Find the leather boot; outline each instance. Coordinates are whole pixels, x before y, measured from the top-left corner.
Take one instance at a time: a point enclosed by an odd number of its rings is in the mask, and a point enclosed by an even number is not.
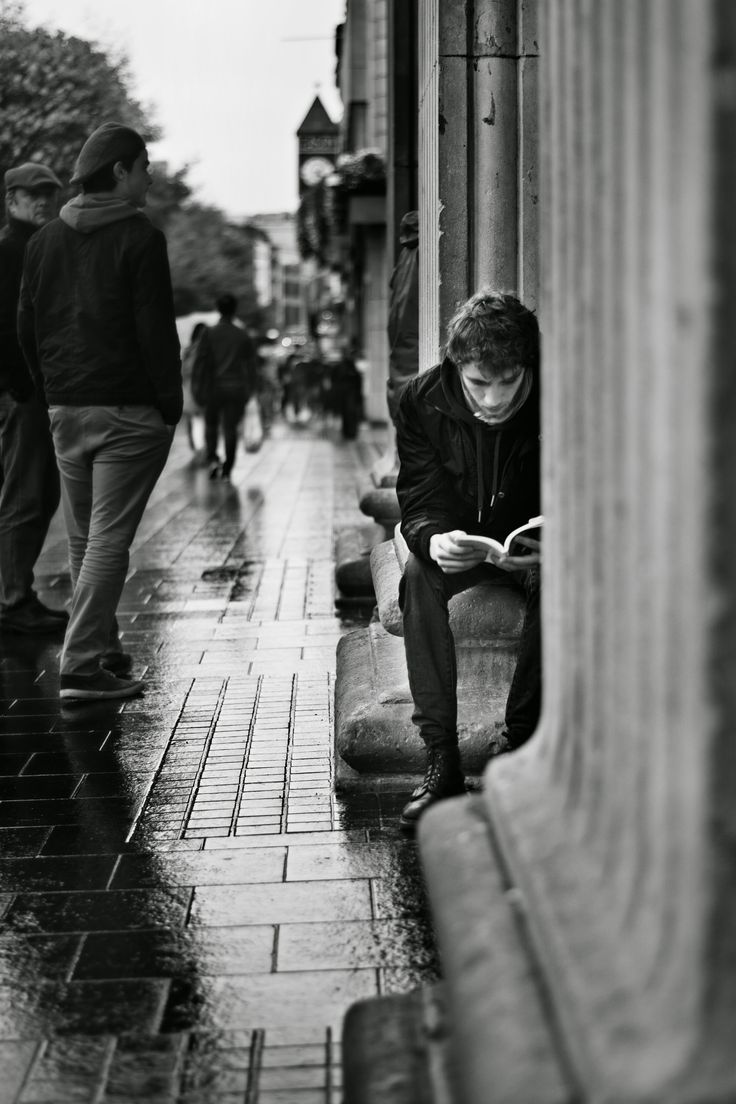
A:
[[[400,827],[406,830],[413,829],[425,809],[445,798],[465,793],[465,782],[460,767],[459,751],[456,747],[450,748],[428,748],[428,762],[424,780],[413,792],[410,800],[401,812]]]

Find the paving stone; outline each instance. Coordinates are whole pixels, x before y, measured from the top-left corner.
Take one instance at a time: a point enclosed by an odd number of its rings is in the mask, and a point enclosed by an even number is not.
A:
[[[257,1024],[261,1027],[299,1025],[309,1018],[324,1024],[331,1024],[340,1019],[347,1006],[356,1001],[376,994],[378,990],[375,970],[360,970],[306,971],[298,975],[286,974],[251,975],[246,978],[216,978],[206,990],[174,984],[164,1016],[163,1030],[184,1030],[194,1022],[223,1029],[232,1024]]]
[[[185,888],[96,892],[17,894],[3,919],[3,925],[7,930],[31,932],[78,932],[152,928],[183,924],[190,905],[191,891]]]
[[[157,930],[148,932],[144,941],[138,933],[124,932],[87,935],[74,967],[73,980],[120,978],[168,978],[184,974],[187,962],[189,971],[198,975],[223,976],[270,972],[272,965],[275,930],[271,924],[245,927],[210,928],[196,932],[189,930]]]
[[[297,924],[281,924],[279,928],[277,962],[277,971],[316,969],[357,968],[374,966],[402,968],[411,963],[415,976],[421,973],[424,980],[436,980],[438,965],[434,943],[424,924],[413,920],[363,921]]]
[[[123,855],[120,860],[111,883],[111,888],[126,889],[158,885],[162,880],[168,884],[200,886],[209,885],[242,885],[258,882],[270,882],[282,880],[286,855],[286,847],[281,848],[253,849],[233,853],[219,852],[170,854],[165,857],[144,855]]]
[[[210,887],[206,894],[196,889],[190,920],[195,926],[216,924],[279,923],[298,920],[349,919],[371,918],[372,914],[371,897],[367,881],[356,881],[350,882],[316,882],[255,884],[236,892],[228,887]]]

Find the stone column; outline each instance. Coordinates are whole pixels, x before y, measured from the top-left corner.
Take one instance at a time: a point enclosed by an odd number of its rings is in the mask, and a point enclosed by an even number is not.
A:
[[[541,5],[543,70],[540,135],[543,158],[541,215],[543,274],[539,308],[544,336],[544,648],[545,700],[541,728],[526,748],[489,766],[483,802],[500,839],[584,1100],[655,1104],[736,1099],[736,870],[733,847],[736,841],[736,432],[735,313],[736,8],[726,0],[672,1],[547,0]]]
[[[417,0],[388,0],[388,73],[387,232],[387,269],[391,271],[398,257],[399,248],[398,239],[401,219],[408,211],[416,209],[417,108],[416,95]]]
[[[484,284],[523,294],[532,307],[536,303],[537,202],[536,121],[537,117],[536,68],[538,51],[535,0],[479,0],[469,4],[451,0],[420,0],[419,119],[420,296],[420,371],[436,363],[447,322],[459,304]]]

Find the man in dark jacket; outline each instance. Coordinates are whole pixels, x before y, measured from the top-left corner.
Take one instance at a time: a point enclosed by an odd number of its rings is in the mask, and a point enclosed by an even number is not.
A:
[[[220,317],[217,323],[204,331],[198,345],[197,358],[209,358],[211,362],[211,380],[210,391],[205,403],[205,443],[210,478],[228,480],[235,461],[237,445],[238,426],[243,417],[247,402],[256,387],[257,355],[255,344],[249,335],[235,320],[237,301],[232,294],[226,293],[219,297],[216,304]],[[218,453],[218,438],[220,423],[222,423],[224,446],[224,462],[220,461]]]
[[[7,171],[4,178],[7,222],[0,236],[0,628],[19,634],[44,634],[60,632],[68,619],[65,611],[50,609],[41,603],[33,588],[34,568],[59,502],[59,479],[46,408],[35,396],[18,340],[16,322],[24,253],[28,239],[56,214],[60,181],[49,167],[36,163],[25,163]]]
[[[400,595],[409,681],[414,703],[413,719],[428,750],[427,774],[402,812],[401,827],[412,828],[425,809],[444,797],[465,792],[457,741],[457,684],[454,642],[448,619],[448,599],[481,581],[521,587],[526,597],[526,614],[519,654],[506,709],[506,730],[496,751],[516,748],[531,735],[537,724],[541,698],[539,607],[540,543],[528,538],[518,555],[495,556],[493,564],[484,562],[485,553],[462,542],[467,533],[504,539],[513,530],[539,514],[539,335],[536,317],[514,297],[483,290],[462,306],[449,324],[446,360],[409,383],[401,399],[396,424],[400,467],[397,486],[402,518],[401,529],[411,551],[401,582]]]
[[[165,463],[183,404],[179,348],[165,238],[141,212],[151,183],[145,142],[134,130],[117,123],[105,123],[92,134],[80,152],[72,179],[83,191],[32,239],[26,251],[19,312],[19,335],[36,386],[48,402],[68,536],[73,590],[71,613],[61,657],[60,694],[64,700],[86,700],[132,697],[141,691],[143,683],[130,678],[131,657],[122,651],[115,615],[128,567],[129,549],[149,497]]]

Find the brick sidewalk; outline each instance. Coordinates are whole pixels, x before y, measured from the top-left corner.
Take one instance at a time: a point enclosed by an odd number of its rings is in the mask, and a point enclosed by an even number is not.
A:
[[[192,465],[181,434],[138,532],[120,612],[124,645],[146,671],[147,694],[132,702],[59,707],[57,642],[0,636],[0,959],[0,1104],[131,1104],[135,1102],[336,1104],[341,1099],[339,1037],[343,1013],[356,998],[412,988],[437,976],[415,848],[395,830],[402,795],[335,796],[333,784],[332,703],[336,641],[356,624],[334,616],[333,521],[357,517],[357,491],[381,444],[364,426],[359,442],[343,443],[332,429],[277,429],[257,456],[240,455],[231,486],[212,482]],[[57,517],[38,568],[41,596],[57,606],[69,596],[63,528]]]

